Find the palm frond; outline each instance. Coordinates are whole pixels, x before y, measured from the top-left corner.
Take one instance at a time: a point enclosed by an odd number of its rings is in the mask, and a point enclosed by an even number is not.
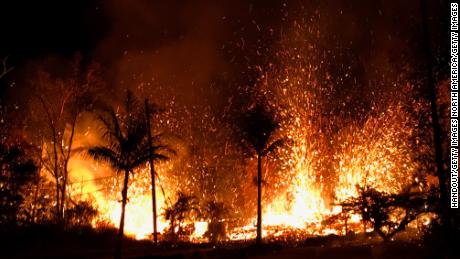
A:
[[[238,122],[239,133],[239,137],[244,140],[240,144],[248,145],[255,149],[257,153],[262,153],[265,148],[266,150],[269,141],[279,127],[279,122],[275,118],[271,111],[267,109],[267,107],[263,106],[263,103],[257,103],[256,106],[248,110],[244,117]]]
[[[100,112],[96,114],[96,116],[97,120],[103,124],[102,127],[103,130],[102,137],[104,139],[108,142],[113,142],[115,139],[118,143],[123,137],[116,114],[113,110],[112,108],[107,108],[103,109],[101,108]]]
[[[87,150],[88,155],[97,161],[103,161],[109,163],[116,171],[125,169],[125,165],[123,164],[121,160],[118,156],[116,152],[115,152],[109,148],[101,146],[95,146],[97,147],[92,147]]]
[[[111,109],[110,110],[110,116],[112,121],[111,125],[108,126],[107,129],[113,131],[111,132],[118,140],[122,140],[124,139],[121,128],[120,123],[116,114],[116,113],[113,108]]]

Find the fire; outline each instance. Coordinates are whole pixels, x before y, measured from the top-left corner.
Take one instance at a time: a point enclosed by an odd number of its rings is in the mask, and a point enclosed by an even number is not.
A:
[[[349,197],[357,195],[356,185],[362,185],[366,184],[375,188],[380,191],[391,193],[398,193],[405,187],[417,180],[416,175],[418,167],[417,161],[413,161],[412,149],[409,145],[413,134],[413,125],[417,123],[411,115],[405,112],[401,103],[398,103],[394,105],[390,105],[388,109],[375,117],[369,118],[360,129],[353,126],[346,130],[347,132],[342,141],[343,145],[339,155],[340,159],[335,168],[339,173],[338,187],[335,193],[338,200],[344,200]]]
[[[342,229],[324,224],[324,220],[330,216],[341,212],[341,207],[336,204],[357,194],[356,186],[368,185],[388,193],[397,193],[408,184],[417,180],[418,163],[411,156],[412,148],[409,144],[414,135],[411,124],[416,123],[414,117],[407,113],[402,102],[398,100],[377,112],[369,114],[362,124],[351,123],[337,131],[332,140],[317,133],[319,129],[312,119],[316,114],[315,109],[310,109],[314,98],[311,94],[300,95],[289,95],[304,99],[289,100],[286,91],[282,91],[284,100],[288,101],[288,110],[282,110],[281,114],[295,114],[294,118],[282,125],[280,132],[291,140],[274,162],[266,162],[267,168],[274,171],[281,183],[277,184],[270,183],[264,186],[265,194],[265,203],[263,214],[263,236],[277,237],[291,231],[300,231],[308,235],[342,234]],[[92,199],[100,212],[99,221],[107,221],[117,227],[119,223],[121,206],[119,199],[121,186],[118,178],[105,165],[98,165],[82,158],[73,158],[69,166],[73,175],[77,175],[83,179],[72,178],[77,183],[80,179],[82,184],[74,186],[73,195],[81,195]],[[148,165],[131,175],[125,225],[126,233],[138,239],[150,238],[152,233],[152,205]],[[157,186],[158,230],[163,234],[170,224],[163,218],[162,213],[168,204],[168,197],[174,197],[173,189],[164,185],[168,179],[163,179]],[[232,240],[245,240],[255,238],[255,216],[248,225],[228,230],[228,238]],[[191,241],[202,242],[208,226],[207,222],[196,220]],[[349,215],[349,229],[362,232],[359,215]],[[84,179],[94,179],[96,175],[106,175],[102,181],[85,181]],[[160,175],[166,176],[164,168],[159,168]],[[427,224],[430,219],[424,219],[423,224]],[[334,179],[327,183],[326,178]],[[333,173],[323,169],[332,169]],[[329,141],[335,145],[327,145]],[[168,169],[174,168],[169,164]],[[310,105],[305,108],[304,103]]]
[[[200,221],[196,221],[198,222],[194,222],[194,227],[195,229],[193,234],[192,235],[192,239],[200,239],[202,240],[208,228],[208,222]]]
[[[264,221],[264,225],[275,226],[286,226],[298,228],[300,229],[305,228],[308,223],[319,223],[322,219],[322,215],[327,211],[321,195],[317,189],[307,188],[309,184],[304,175],[298,173],[291,188],[285,192],[288,194],[292,194],[293,198],[290,204],[286,202],[283,196],[278,197],[270,204],[265,212],[266,215]]]
[[[413,157],[414,148],[413,141],[418,142],[414,126],[418,123],[417,116],[422,110],[423,104],[414,101],[410,93],[414,86],[404,85],[405,90],[380,103],[373,100],[370,111],[355,110],[344,102],[334,103],[333,81],[328,73],[320,74],[322,67],[311,63],[322,64],[312,51],[314,45],[287,48],[276,55],[282,65],[270,65],[267,72],[261,75],[257,92],[267,98],[281,123],[277,136],[287,139],[286,146],[275,155],[265,161],[263,205],[263,236],[278,237],[288,231],[301,231],[307,235],[343,234],[341,226],[330,226],[323,222],[330,216],[341,212],[340,202],[357,195],[356,186],[367,185],[386,193],[398,193],[406,186],[418,180],[417,175],[423,166]],[[125,227],[126,233],[138,239],[150,238],[152,231],[152,204],[150,192],[150,176],[147,165],[130,176]],[[121,186],[115,175],[104,182],[88,181],[81,185],[81,192],[90,195],[100,212],[100,220],[106,220],[115,226],[119,224],[121,207],[119,200]],[[161,216],[170,201],[182,180],[180,176],[170,176],[165,168],[157,170],[164,180],[157,185],[158,231],[163,234],[170,224]],[[73,159],[70,165],[72,174],[91,179],[98,175],[114,175],[110,170],[100,165],[96,166],[83,159]],[[243,240],[255,238],[255,217],[251,214],[249,224],[229,230],[227,235],[230,240]],[[202,242],[209,223],[195,218],[192,241]],[[352,231],[360,231],[360,215],[349,215],[347,220]],[[205,162],[216,159],[217,155],[203,154]],[[174,172],[174,161],[167,168]],[[305,44],[303,40],[288,44]],[[192,165],[189,171],[179,172],[193,174]],[[351,113],[358,113],[357,118],[351,118]],[[168,176],[176,180],[168,184]],[[344,114],[341,109],[354,110]],[[297,31],[295,37],[305,36]],[[425,219],[423,224],[428,224],[430,219]],[[74,195],[78,195],[78,191],[74,190]],[[203,118],[210,118],[207,113]],[[212,125],[212,132],[217,132]]]
[[[411,141],[415,134],[412,126],[417,123],[416,119],[404,109],[402,102],[396,100],[394,104],[390,104],[384,111],[369,115],[363,125],[353,124],[340,130],[336,136],[337,148],[331,152],[324,150],[324,146],[312,144],[314,136],[307,134],[312,125],[291,126],[291,130],[286,130],[291,134],[298,134],[293,136],[293,147],[289,147],[287,155],[290,170],[283,174],[293,176],[287,189],[279,194],[269,203],[264,212],[264,226],[277,226],[301,229],[310,234],[320,235],[333,233],[338,234],[337,229],[330,229],[322,223],[328,216],[341,212],[341,207],[335,205],[348,198],[357,196],[357,186],[371,186],[383,192],[390,193],[398,193],[405,187],[417,181],[417,173],[422,168],[412,155],[413,149],[410,145]],[[322,154],[331,159],[336,176],[317,169],[328,165],[324,159],[310,159],[317,154]],[[360,215],[349,215],[349,223],[359,223]],[[327,184],[332,185],[332,194],[327,193]],[[323,180],[328,176],[332,183],[327,183]],[[353,231],[361,231],[358,227]]]
[[[126,234],[134,236],[137,239],[143,239],[150,238],[153,232],[152,207],[151,197],[148,195],[141,195],[132,197],[126,207],[127,211],[125,221],[125,226]],[[109,201],[111,202],[101,204],[102,210],[106,212],[106,214],[103,213],[102,217],[106,217],[109,221],[118,224],[120,222],[121,208],[121,204],[115,201]],[[159,218],[157,226],[159,232],[163,232],[168,227],[167,223],[161,218]]]
[[[98,222],[107,222],[116,227],[119,225],[121,213],[120,192],[119,180],[105,165],[93,164],[93,161],[89,161],[80,157],[72,159],[69,165],[70,170],[73,176],[79,176],[73,178],[74,182],[72,190],[72,196],[81,199],[88,199],[92,201],[100,214],[98,220],[92,224],[97,227]],[[140,239],[149,238],[153,232],[152,205],[151,195],[148,176],[149,172],[146,168],[132,175],[130,179],[131,183],[128,192],[129,201],[126,207],[125,230],[127,235]],[[157,192],[157,201],[158,215],[160,215],[161,210],[166,206],[164,196],[159,189]],[[163,232],[167,228],[168,224],[162,217],[158,217],[157,224],[159,232]],[[106,175],[102,177],[94,177],[99,174]]]
[[[420,143],[415,127],[419,124],[418,117],[428,105],[422,101],[413,99],[414,86],[402,83],[400,88],[388,96],[371,96],[371,103],[369,111],[354,107],[349,97],[345,97],[343,102],[337,102],[332,85],[336,84],[328,72],[324,73],[314,44],[309,44],[305,38],[312,34],[311,29],[295,23],[294,32],[281,43],[281,49],[277,54],[277,65],[270,64],[266,72],[261,74],[257,91],[267,99],[281,122],[281,127],[277,135],[288,139],[289,143],[280,153],[264,164],[270,169],[265,172],[264,200],[265,204],[263,214],[264,236],[278,236],[276,230],[270,231],[274,227],[284,229],[295,228],[311,235],[341,234],[341,229],[331,229],[323,222],[330,216],[341,212],[341,207],[337,205],[348,198],[357,196],[357,186],[369,186],[386,193],[397,193],[420,179],[419,173],[426,170],[415,157],[413,152],[427,152],[426,147]],[[248,226],[235,230],[244,234],[235,234],[230,238],[237,239],[253,238],[253,232],[246,234],[249,230],[254,230],[255,217]],[[363,230],[359,226],[360,215],[348,215],[347,221],[355,227],[349,229],[358,232]],[[341,109],[350,111],[345,113]]]

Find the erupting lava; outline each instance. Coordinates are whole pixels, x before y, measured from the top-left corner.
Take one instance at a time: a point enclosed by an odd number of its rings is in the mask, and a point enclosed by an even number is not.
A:
[[[282,234],[282,229],[296,229],[310,235],[342,234],[342,229],[331,228],[323,222],[330,216],[341,212],[340,202],[357,195],[356,186],[369,186],[386,193],[398,193],[407,185],[423,180],[417,177],[421,167],[413,155],[414,149],[411,143],[418,140],[413,125],[417,124],[417,115],[424,107],[410,96],[411,86],[384,102],[372,101],[371,111],[354,110],[353,105],[330,101],[336,98],[331,77],[328,73],[323,71],[321,55],[314,53],[315,46],[305,43],[304,38],[308,33],[296,23],[297,30],[287,42],[281,42],[282,50],[275,55],[279,60],[262,73],[256,92],[266,98],[281,123],[278,135],[287,139],[287,143],[278,154],[268,158],[264,164],[263,215],[264,236],[276,236]],[[128,197],[125,232],[139,239],[149,237],[152,232],[152,206],[150,192],[150,177],[146,165],[145,169],[140,170],[131,176]],[[95,204],[100,211],[99,221],[106,221],[118,227],[120,212],[120,204],[118,200],[121,186],[116,177],[110,177],[102,182],[89,181],[82,184],[82,193],[90,193]],[[158,215],[161,215],[176,192],[177,186],[168,182],[166,175],[159,169],[161,181],[157,182],[157,197]],[[249,239],[255,237],[255,216],[251,215],[251,224],[227,230],[228,239]],[[96,169],[82,159],[73,159],[71,166],[73,175],[100,175],[95,173]],[[201,239],[206,231],[207,223],[196,219],[194,233],[191,239]],[[169,223],[161,216],[158,219],[158,231],[164,233]],[[349,214],[349,222],[359,222],[361,216]],[[349,109],[348,113],[339,112],[342,109]],[[213,157],[208,159],[226,159]],[[78,191],[74,191],[74,195],[78,195]],[[362,231],[357,228],[352,231]]]
[[[337,203],[357,194],[356,186],[368,185],[388,193],[396,193],[413,181],[416,181],[417,163],[411,159],[411,148],[408,144],[413,135],[410,125],[415,122],[413,117],[406,113],[401,103],[387,105],[387,109],[375,116],[369,115],[363,125],[351,124],[338,131],[332,145],[327,145],[327,139],[314,134],[316,125],[306,117],[299,116],[294,118],[295,123],[284,124],[280,134],[286,134],[292,142],[285,148],[277,161],[279,165],[275,167],[283,182],[277,185],[263,187],[267,189],[275,189],[279,187],[271,197],[265,197],[265,208],[263,213],[264,235],[275,235],[270,227],[281,229],[288,228],[301,230],[307,234],[318,235],[334,233],[341,234],[341,229],[331,229],[322,223],[327,217],[341,211]],[[129,189],[126,222],[126,233],[138,239],[147,238],[152,234],[152,216],[149,173],[146,165],[144,169],[140,170],[131,176]],[[83,181],[82,186],[75,186],[74,195],[88,194],[101,212],[98,221],[105,221],[117,226],[120,218],[120,202],[114,197],[119,197],[120,187],[117,177],[107,177],[102,179],[102,184],[95,181]],[[73,174],[82,177],[96,175],[88,162],[82,159],[73,159],[70,166]],[[167,206],[165,197],[174,197],[174,189],[169,186],[161,186],[157,182],[157,200],[159,216]],[[249,225],[229,231],[229,239],[249,239],[254,237],[254,221]],[[207,222],[195,221],[195,232],[191,237],[201,239],[207,228]],[[158,219],[158,230],[163,233],[169,224],[161,215]],[[351,221],[359,222],[359,215],[350,215]],[[298,115],[307,108],[296,107]],[[326,176],[337,181],[325,182]],[[332,168],[333,172],[327,172],[323,168]]]

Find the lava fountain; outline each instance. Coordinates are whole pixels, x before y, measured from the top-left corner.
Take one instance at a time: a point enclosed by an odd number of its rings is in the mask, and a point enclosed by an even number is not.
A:
[[[357,195],[357,186],[368,186],[387,193],[397,193],[410,184],[424,181],[420,173],[425,170],[414,154],[418,149],[424,152],[428,149],[420,143],[414,125],[418,125],[418,117],[425,112],[426,104],[413,98],[413,85],[400,83],[403,90],[393,91],[387,99],[377,95],[373,96],[367,111],[356,108],[350,100],[357,97],[350,94],[337,98],[340,93],[336,81],[344,79],[331,76],[328,72],[323,55],[317,51],[318,47],[311,43],[319,32],[295,23],[293,33],[281,42],[274,61],[265,68],[259,68],[260,76],[254,92],[266,99],[281,123],[277,135],[288,140],[286,145],[275,155],[267,158],[264,166],[263,223],[265,236],[281,235],[284,229],[296,229],[310,235],[323,235],[333,233],[341,233],[339,229],[331,229],[324,222],[326,218],[341,211],[340,202]],[[150,192],[150,177],[146,166],[131,176],[128,197],[125,232],[139,239],[149,237],[152,232],[152,208]],[[100,182],[88,181],[83,184],[81,193],[88,193],[100,212],[99,222],[107,222],[118,227],[121,207],[118,199],[121,187],[119,179],[111,173],[103,173],[110,176]],[[166,172],[177,170],[177,160],[157,169],[160,179],[157,190],[158,215],[168,206],[177,189],[177,184],[185,184],[179,180],[170,182],[171,174]],[[255,237],[255,216],[250,214],[250,225],[236,227],[228,231],[228,239],[250,239]],[[70,165],[73,175],[99,175],[89,162],[82,159],[73,159]],[[194,238],[200,239],[206,231],[207,224],[196,219]],[[161,215],[158,219],[158,230],[163,233],[169,225]],[[203,152],[206,163],[227,157],[218,157],[210,152]],[[350,215],[351,222],[359,222],[359,215]],[[215,184],[212,192],[215,197],[226,190],[215,190]],[[224,156],[230,148],[225,144]],[[192,174],[198,171],[189,170],[184,173]],[[210,133],[217,132],[213,125]],[[345,71],[343,77],[349,76]],[[232,195],[243,195],[236,192]],[[356,85],[350,88],[360,88]]]

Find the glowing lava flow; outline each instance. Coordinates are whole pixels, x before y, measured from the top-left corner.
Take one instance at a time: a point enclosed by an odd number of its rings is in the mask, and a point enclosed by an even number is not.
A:
[[[104,222],[115,227],[119,226],[121,213],[120,192],[120,183],[113,174],[110,169],[102,165],[98,165],[93,162],[78,157],[72,159],[69,165],[72,175],[79,176],[73,178],[74,184],[72,192],[73,197],[77,197],[80,199],[90,199],[99,212],[99,218],[93,223],[97,228],[97,224]],[[130,182],[128,193],[129,202],[126,207],[125,229],[125,233],[138,239],[149,238],[153,232],[152,209],[152,203],[149,183],[148,170],[140,170],[130,176]],[[166,229],[168,225],[161,215],[161,212],[166,205],[163,193],[157,188],[157,203],[159,215],[157,220],[158,230],[161,233]],[[104,175],[111,175],[99,178],[94,176],[98,171],[103,171]]]
[[[151,196],[147,195],[139,195],[131,198],[129,203],[127,204],[126,209],[125,230],[127,235],[133,235],[137,239],[141,239],[150,238],[153,232],[152,211],[152,207]],[[121,204],[115,201],[111,201],[106,204],[102,204],[102,211],[106,211],[108,213],[101,217],[107,217],[111,222],[119,224],[121,213]],[[161,216],[158,220],[158,230],[161,234],[167,227],[168,225]]]
[[[341,207],[336,205],[346,199],[357,195],[356,186],[369,186],[386,193],[396,193],[419,178],[415,175],[422,170],[414,155],[417,151],[411,143],[417,138],[414,128],[421,113],[420,103],[414,102],[410,95],[411,89],[395,94],[384,103],[380,103],[374,100],[370,111],[355,110],[356,103],[346,104],[342,99],[335,109],[330,108],[338,98],[333,91],[334,85],[330,75],[321,71],[323,62],[319,53],[314,53],[316,47],[306,43],[304,36],[311,34],[310,30],[296,28],[297,31],[282,44],[287,44],[283,51],[277,52],[278,65],[272,65],[261,77],[256,91],[266,99],[281,123],[279,131],[275,135],[288,139],[287,144],[273,157],[267,157],[265,163],[272,165],[265,167],[263,205],[263,236],[282,236],[284,229],[295,229],[310,235],[343,234],[341,227],[331,227],[323,222],[330,216],[341,212]],[[128,197],[125,232],[139,239],[149,237],[152,232],[152,215],[150,189],[150,177],[147,170],[141,170],[131,176]],[[112,182],[108,182],[103,185],[112,188],[105,192],[94,191],[98,185],[91,182],[84,188],[90,188],[96,205],[100,211],[100,220],[106,220],[115,226],[119,225],[120,211],[120,203],[117,199],[120,195],[120,184],[114,177]],[[251,215],[251,224],[228,230],[228,238],[235,240],[251,239],[255,237],[255,216]],[[201,240],[207,228],[207,222],[197,221],[192,239]],[[158,212],[160,216],[166,206],[165,197],[173,197],[172,193],[163,193],[157,188]],[[158,228],[161,233],[169,226],[161,215],[158,219]],[[75,160],[74,168],[78,171],[90,166],[85,162]],[[219,159],[212,148],[203,161]],[[349,223],[356,223],[360,220],[358,215],[347,215]],[[190,167],[178,173],[193,174],[199,169]],[[362,231],[357,227],[349,226],[352,231]],[[183,179],[179,179],[175,185],[183,183]],[[350,96],[340,97],[349,100]],[[202,182],[208,179],[200,178]],[[212,190],[218,192],[227,190]],[[342,109],[348,112],[343,114]]]
[[[324,222],[329,216],[341,212],[341,207],[336,205],[348,198],[357,196],[357,187],[366,185],[387,193],[397,193],[410,184],[417,182],[417,173],[423,171],[413,152],[420,152],[410,143],[415,143],[417,138],[414,125],[418,125],[418,121],[423,105],[413,97],[413,86],[404,85],[391,94],[390,98],[378,98],[371,96],[372,107],[365,111],[349,96],[339,95],[344,99],[338,102],[332,86],[339,84],[331,80],[340,81],[344,78],[333,78],[322,68],[323,60],[318,60],[321,56],[314,45],[315,39],[307,40],[314,30],[294,22],[294,31],[286,36],[280,44],[280,51],[276,53],[277,62],[261,74],[257,91],[273,110],[281,124],[275,137],[283,137],[289,140],[287,146],[276,155],[278,167],[267,170],[264,181],[274,174],[279,176],[276,181],[267,181],[263,188],[265,193],[271,193],[264,196],[263,214],[264,236],[277,236],[276,231],[269,231],[274,227],[299,229],[308,234],[317,235],[335,233],[342,233],[341,228],[331,229]],[[254,238],[255,218],[250,224],[237,230],[242,234],[235,233],[231,238],[240,239]],[[348,215],[349,222],[359,222],[359,215]],[[417,148],[423,148],[420,143]],[[362,231],[356,228],[352,231]]]
[[[283,174],[291,177],[284,178],[291,183],[284,191],[276,193],[274,198],[266,206],[263,213],[264,236],[276,237],[282,233],[284,229],[298,229],[309,235],[343,234],[341,228],[331,228],[323,221],[330,216],[341,212],[341,207],[336,205],[348,198],[357,196],[357,186],[371,186],[383,192],[390,193],[398,193],[405,187],[415,182],[418,164],[411,156],[412,149],[409,144],[413,134],[411,123],[415,123],[414,118],[405,112],[401,104],[388,105],[387,110],[375,116],[369,116],[362,127],[353,124],[350,128],[344,128],[337,137],[341,143],[333,155],[338,161],[331,161],[337,174],[333,189],[332,198],[325,191],[322,171],[318,171],[313,160],[308,159],[316,152],[320,153],[322,146],[310,144],[302,131],[297,129],[298,136],[294,139],[294,146],[288,149],[288,163],[292,166]],[[240,240],[255,238],[255,218],[251,224],[237,230],[231,237]],[[348,215],[348,229],[358,232],[362,231],[359,215]]]
[[[337,132],[334,140],[337,144],[333,150],[328,150],[326,139],[321,139],[321,135],[315,134],[318,130],[305,113],[305,109],[296,107],[298,116],[293,120],[296,122],[282,125],[282,131],[292,142],[282,150],[277,162],[281,165],[276,167],[285,187],[278,190],[270,197],[265,197],[265,204],[263,214],[263,236],[276,237],[291,229],[295,229],[309,235],[342,234],[341,226],[331,227],[324,223],[325,219],[342,211],[336,204],[350,197],[357,195],[356,186],[368,185],[388,193],[397,193],[405,186],[414,181],[418,165],[411,157],[412,147],[408,144],[414,133],[410,127],[415,121],[403,108],[401,102],[396,102],[380,112],[369,116],[362,125],[352,124]],[[125,226],[126,233],[138,239],[149,238],[152,232],[152,215],[150,189],[150,181],[148,170],[144,169],[134,173],[130,180]],[[120,202],[115,198],[120,196],[120,183],[116,177],[111,177],[101,185],[91,181],[85,183],[79,192],[89,194],[100,212],[99,221],[106,221],[117,227],[120,219]],[[239,240],[251,239],[255,237],[255,217],[249,225],[228,230],[228,239]],[[70,166],[74,174],[94,179],[94,169],[91,163],[82,159],[73,159]],[[157,187],[158,221],[159,233],[164,233],[168,226],[161,214],[166,205],[163,192]],[[207,222],[198,221],[194,223],[195,230],[191,237],[192,241],[202,242],[207,228]],[[360,219],[358,215],[349,215],[348,223],[358,223]],[[362,231],[358,224],[349,225],[349,230]],[[333,185],[332,191],[327,191],[326,184]],[[332,168],[333,173],[327,172],[324,168]],[[328,177],[333,180],[329,183],[324,180]],[[101,191],[101,186],[109,189]],[[274,188],[268,185],[263,188]],[[74,194],[78,194],[78,187]]]

